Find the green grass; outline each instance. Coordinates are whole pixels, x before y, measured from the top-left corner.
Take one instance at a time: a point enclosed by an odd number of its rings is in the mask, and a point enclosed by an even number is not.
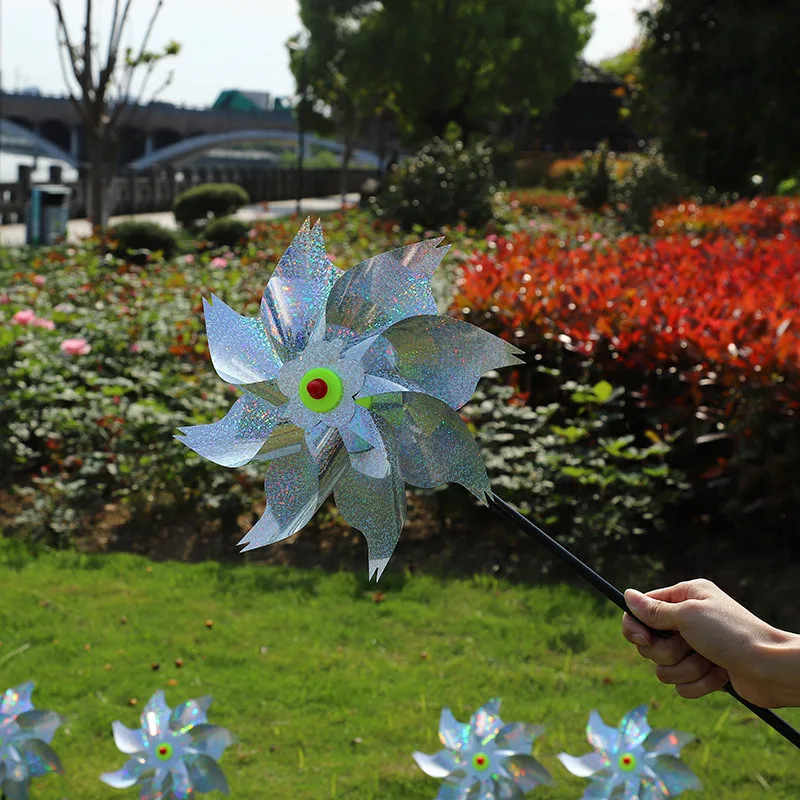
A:
[[[36,706],[59,711],[69,720],[53,741],[68,771],[63,778],[51,776],[37,781],[32,796],[43,800],[136,797],[136,791],[116,792],[97,781],[98,774],[124,764],[110,736],[112,719],[136,727],[141,708],[154,691],[163,687],[171,706],[193,696],[214,695],[210,721],[228,727],[239,739],[221,760],[236,798],[422,800],[436,796],[438,783],[422,774],[410,758],[413,750],[436,751],[439,710],[446,705],[461,719],[494,694],[503,697],[503,719],[545,724],[548,730],[534,751],[557,778],[557,786],[532,792],[538,798],[579,798],[585,783],[566,774],[554,756],[562,750],[577,754],[587,752],[583,729],[589,710],[596,707],[609,723],[637,704],[650,703],[653,726],[684,729],[700,736],[685,752],[686,760],[708,787],[694,798],[797,798],[800,764],[797,752],[725,696],[687,703],[662,686],[620,637],[618,614],[589,594],[563,586],[511,586],[486,576],[460,581],[388,573],[379,588],[387,597],[377,604],[371,596],[376,589],[358,576],[242,565],[154,563],[128,555],[86,557],[68,551],[34,558],[18,555],[8,544],[0,553],[0,682],[6,687],[34,678]],[[786,714],[797,725],[800,715]]]

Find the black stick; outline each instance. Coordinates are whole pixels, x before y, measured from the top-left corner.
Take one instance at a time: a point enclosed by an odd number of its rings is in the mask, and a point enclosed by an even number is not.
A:
[[[526,535],[537,542],[623,611],[631,613],[626,604],[623,593],[571,552],[499,497],[495,495],[488,500],[489,506],[502,517],[515,525]],[[800,732],[772,711],[753,704],[741,697],[729,682],[724,688],[727,693],[761,719],[795,746],[800,748]],[[654,634],[661,637],[672,635],[671,632],[657,631],[645,626]]]

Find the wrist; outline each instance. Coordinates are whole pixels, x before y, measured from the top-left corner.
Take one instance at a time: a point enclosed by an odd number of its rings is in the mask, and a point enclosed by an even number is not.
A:
[[[774,697],[774,707],[800,707],[800,635],[771,628],[767,636],[756,645],[756,663],[762,667],[762,678],[769,687],[770,694]]]

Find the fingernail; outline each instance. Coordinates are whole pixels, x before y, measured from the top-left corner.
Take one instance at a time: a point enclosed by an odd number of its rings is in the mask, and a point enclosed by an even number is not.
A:
[[[634,644],[642,646],[649,646],[650,642],[644,635],[637,633],[631,635],[631,640]]]
[[[644,595],[638,590],[631,588],[626,589],[624,594],[625,600],[628,605],[639,605],[644,597]]]

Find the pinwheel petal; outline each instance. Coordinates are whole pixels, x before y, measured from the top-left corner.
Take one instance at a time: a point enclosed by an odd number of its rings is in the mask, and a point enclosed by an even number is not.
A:
[[[139,796],[140,800],[165,800],[168,796],[167,791],[170,786],[162,786],[162,780],[153,775],[139,781]]]
[[[212,301],[203,300],[206,327],[209,350],[213,366],[222,380],[234,385],[251,384],[273,380],[277,375],[282,363],[260,318],[245,318],[212,294]]]
[[[458,761],[452,752],[448,750],[443,750],[433,755],[429,755],[419,752],[415,752],[411,755],[419,767],[429,776],[435,778],[446,778],[450,776],[458,770]]]
[[[397,544],[405,521],[406,508],[405,484],[390,451],[388,453],[390,469],[384,477],[372,477],[357,470],[349,461],[363,454],[352,454],[345,463],[334,489],[334,497],[338,510],[349,524],[360,531],[367,539],[369,564],[369,577],[380,578]]]
[[[169,776],[171,787],[171,794],[165,793],[165,795],[176,800],[188,800],[193,794],[193,789],[192,782],[187,765],[181,760],[177,760],[170,769]]]
[[[467,746],[470,736],[470,729],[468,724],[458,722],[453,715],[449,708],[444,708],[441,713],[439,727],[439,736],[440,740],[444,746],[452,750],[462,750]]]
[[[10,716],[19,715],[34,708],[31,700],[31,696],[34,689],[34,681],[29,681],[16,687],[10,688],[4,692],[0,706],[0,716]]]
[[[195,725],[207,724],[207,712],[213,699],[207,695],[201,698],[190,700],[174,708],[171,713],[169,721],[170,730],[183,733],[189,732]]]
[[[523,796],[523,792],[517,785],[510,781],[506,780],[497,783],[496,800],[522,800]]]
[[[435,396],[457,410],[470,400],[482,376],[491,370],[524,363],[514,355],[523,352],[503,340],[471,324],[444,316],[422,315],[402,320],[385,330],[366,353],[363,362],[367,373],[406,385],[407,390]]]
[[[647,706],[642,705],[633,710],[624,716],[619,726],[619,732],[625,739],[625,746],[629,748],[637,747],[643,744],[643,743],[650,733],[651,729],[647,721]]]
[[[64,770],[59,758],[53,749],[43,741],[36,739],[26,739],[15,742],[14,746],[23,760],[31,777],[38,777],[52,772],[63,773]]]
[[[113,788],[118,788],[122,789],[129,788],[136,784],[144,771],[146,764],[145,758],[141,756],[135,756],[128,760],[124,767],[115,772],[105,773],[100,776],[100,780]]]
[[[313,456],[305,442],[298,452],[266,462],[265,489],[267,500],[264,514],[239,543],[244,546],[242,552],[248,551],[280,541],[294,535],[310,521],[316,511],[329,495],[346,465],[346,455],[343,448],[341,437],[335,429],[324,429],[318,437],[308,437],[314,450]]]
[[[524,794],[539,785],[553,783],[552,778],[549,772],[532,756],[525,754],[516,754],[507,758],[504,765],[513,777],[516,785]]]
[[[215,760],[219,760],[227,747],[233,743],[233,737],[227,729],[209,724],[201,724],[191,729],[192,741],[191,747],[201,754],[208,756]]]
[[[144,750],[146,745],[146,739],[141,729],[130,729],[122,723],[115,720],[112,724],[113,737],[117,748],[124,754],[131,754],[138,753]]]
[[[321,323],[325,306],[332,288],[343,271],[336,268],[327,256],[320,222],[311,227],[307,219],[279,262],[265,290],[261,305],[261,320],[284,360],[302,351],[308,344],[317,326]]]
[[[354,469],[367,476],[378,479],[383,479],[388,475],[390,464],[386,444],[372,413],[360,405],[356,405],[354,418],[345,427],[339,428],[345,446],[350,455],[350,462]]]
[[[701,789],[702,785],[696,775],[678,757],[671,755],[661,755],[653,759],[647,758],[647,764],[648,780],[652,779],[655,786],[660,792],[657,797],[668,797],[675,796],[690,789]]]
[[[219,791],[225,794],[229,794],[229,785],[222,770],[213,758],[206,755],[199,755],[186,759],[186,766],[193,788],[200,793]]]
[[[620,738],[620,731],[605,724],[602,720],[597,711],[593,710],[590,715],[586,730],[588,743],[601,753],[607,758],[617,745]]]
[[[281,423],[280,413],[278,408],[256,396],[245,394],[237,400],[223,419],[213,423],[188,427],[179,429],[182,433],[174,437],[203,457],[219,465],[232,468],[242,466],[253,460],[263,448],[272,433]]]
[[[170,715],[170,709],[165,700],[164,694],[162,690],[158,690],[150,699],[143,710],[141,716],[141,727],[146,735],[151,738],[162,735],[168,730]]]
[[[534,740],[544,732],[543,726],[534,726],[519,722],[506,724],[500,729],[495,739],[495,743],[498,749],[515,753],[529,754],[532,748]]]
[[[29,779],[12,777],[8,772],[0,785],[3,795],[8,800],[28,800],[29,796]]]
[[[446,783],[441,786],[436,798],[436,800],[478,800],[480,791],[480,783],[462,783],[455,784]]]
[[[51,742],[57,729],[62,723],[62,718],[56,712],[32,709],[29,711],[25,712],[18,717],[16,721],[21,731],[24,736],[41,740],[48,744]]]
[[[430,279],[447,251],[447,247],[438,247],[442,238],[417,243],[381,254],[362,262],[346,272],[337,280],[330,292],[325,313],[327,326],[325,337],[343,339],[351,345],[383,331],[391,325],[403,319],[422,314],[436,315],[437,309],[430,287]]]
[[[488,737],[495,737],[502,726],[502,722],[499,717],[499,712],[501,701],[499,698],[493,698],[487,703],[478,709],[472,717],[469,724],[475,734],[480,740],[484,740]]]
[[[562,752],[557,756],[565,768],[572,774],[578,777],[591,777],[607,766],[608,763],[599,752],[592,752],[581,757],[575,757]]]
[[[431,488],[448,483],[458,483],[466,488],[483,502],[491,493],[489,479],[476,442],[465,423],[456,412],[439,399],[423,394],[406,393],[375,396],[371,410],[390,424],[386,432],[392,437],[389,446],[395,452],[402,477],[411,485],[423,488]]]
[[[679,756],[682,748],[696,738],[691,734],[685,733],[678,731],[666,729],[653,729],[647,737],[644,743],[644,747],[653,754],[659,754]]]

